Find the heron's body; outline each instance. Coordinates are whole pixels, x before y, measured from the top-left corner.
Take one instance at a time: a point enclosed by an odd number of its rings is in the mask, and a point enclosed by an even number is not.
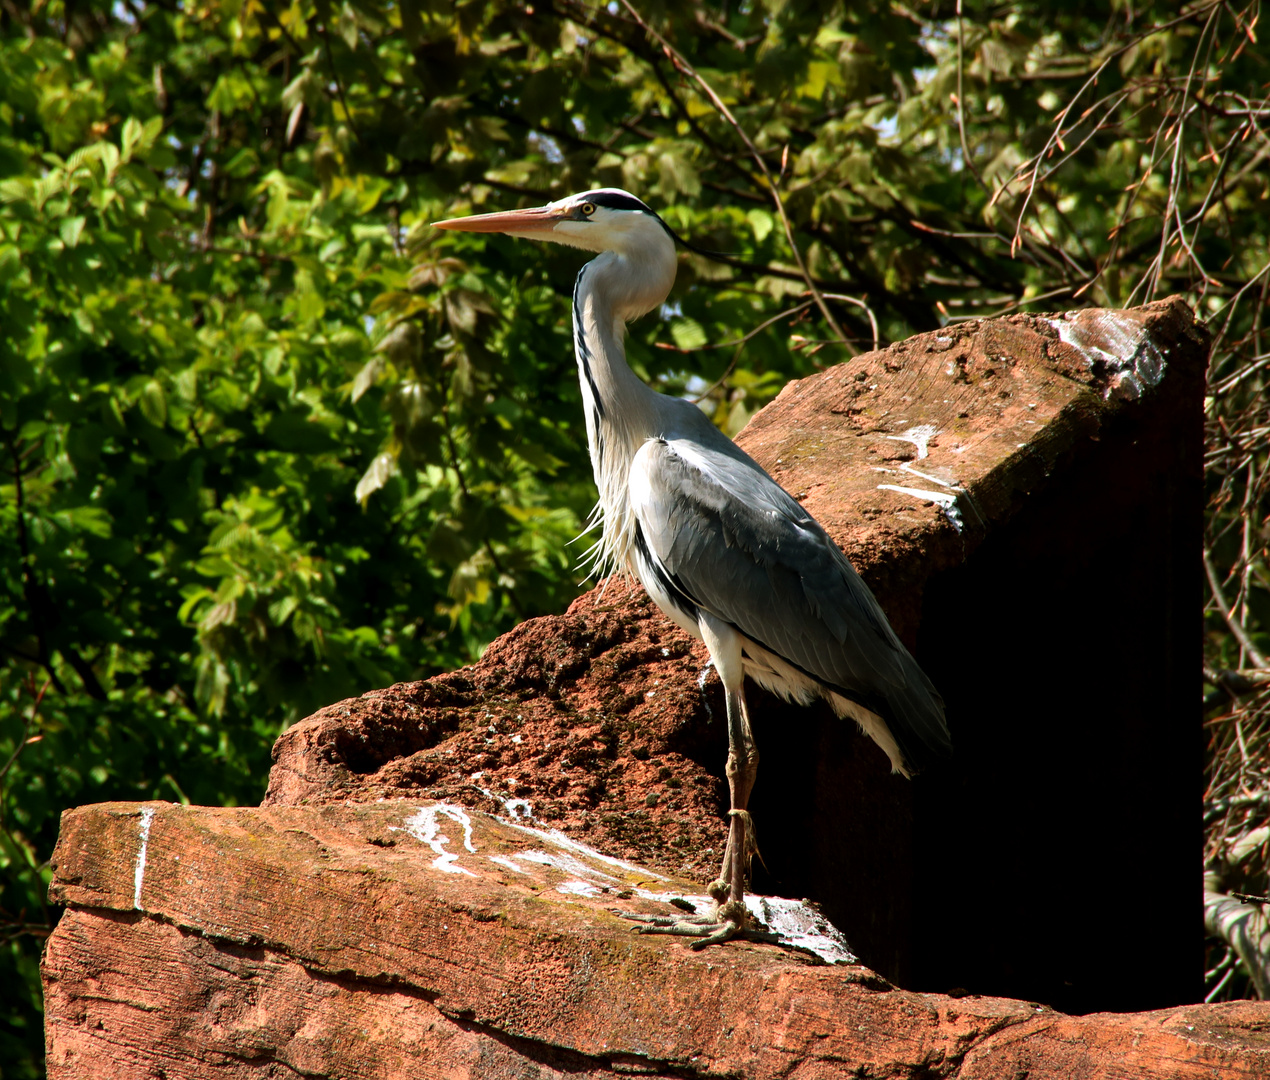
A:
[[[719,891],[718,939],[745,924],[742,896],[748,843],[742,818],[758,765],[743,692],[743,676],[802,704],[824,697],[840,715],[854,718],[886,753],[894,769],[906,774],[949,747],[941,699],[894,633],[879,606],[845,557],[814,519],[692,403],[654,392],[635,376],[625,361],[625,323],[662,304],[674,282],[676,262],[673,234],[652,211],[628,193],[604,188],[540,208],[443,222],[442,227],[476,231],[495,231],[561,242],[600,252],[578,275],[573,304],[576,355],[602,530],[596,557],[600,569],[626,570],[639,579],[660,609],[682,628],[705,642],[724,685],[728,707],[730,780],[734,817]]]

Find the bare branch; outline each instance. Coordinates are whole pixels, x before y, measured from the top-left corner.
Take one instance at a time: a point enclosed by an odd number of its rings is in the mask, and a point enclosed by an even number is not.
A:
[[[714,343],[686,348],[663,342],[654,343],[656,348],[683,354],[734,347],[744,344],[775,323],[785,318],[794,316],[812,306],[816,301],[810,300],[783,311],[761,323],[742,336],[731,341]]]
[[[1224,595],[1212,562],[1210,550],[1206,546],[1203,555],[1205,569],[1214,601],[1235,638],[1245,650],[1257,669],[1268,670],[1270,666],[1252,641],[1244,627],[1236,618]]]

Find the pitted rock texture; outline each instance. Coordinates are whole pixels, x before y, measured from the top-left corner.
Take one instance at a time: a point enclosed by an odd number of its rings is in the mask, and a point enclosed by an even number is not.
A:
[[[705,762],[717,768],[727,750],[722,689],[702,646],[663,618],[640,588],[615,580],[602,597],[596,591],[577,600],[566,615],[528,621],[492,644],[478,665],[418,683],[401,684],[328,707],[284,733],[276,745],[266,807],[419,795],[505,815],[508,801],[526,799],[536,819],[598,845],[614,857],[638,859],[661,871],[706,875],[722,857],[720,819],[727,789]]]

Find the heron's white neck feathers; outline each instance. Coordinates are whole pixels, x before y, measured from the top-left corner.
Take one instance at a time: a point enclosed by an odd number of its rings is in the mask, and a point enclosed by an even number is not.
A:
[[[596,577],[623,570],[633,572],[634,523],[628,500],[628,470],[637,450],[648,439],[661,434],[662,396],[645,385],[627,366],[623,341],[626,321],[655,308],[665,300],[673,283],[675,271],[673,242],[658,228],[665,241],[631,253],[605,252],[582,269],[575,285],[573,312],[575,347],[590,451],[599,499],[586,531],[599,526],[602,534],[586,556]]]

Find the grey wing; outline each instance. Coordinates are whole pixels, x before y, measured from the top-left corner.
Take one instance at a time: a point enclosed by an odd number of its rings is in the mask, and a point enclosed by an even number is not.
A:
[[[695,605],[727,621],[759,645],[885,719],[909,765],[915,769],[951,747],[941,697],[893,632],[876,599],[820,525],[755,463],[732,444],[715,449],[696,440],[654,439],[645,444],[632,462],[631,505],[649,553],[657,559],[671,584]]]

